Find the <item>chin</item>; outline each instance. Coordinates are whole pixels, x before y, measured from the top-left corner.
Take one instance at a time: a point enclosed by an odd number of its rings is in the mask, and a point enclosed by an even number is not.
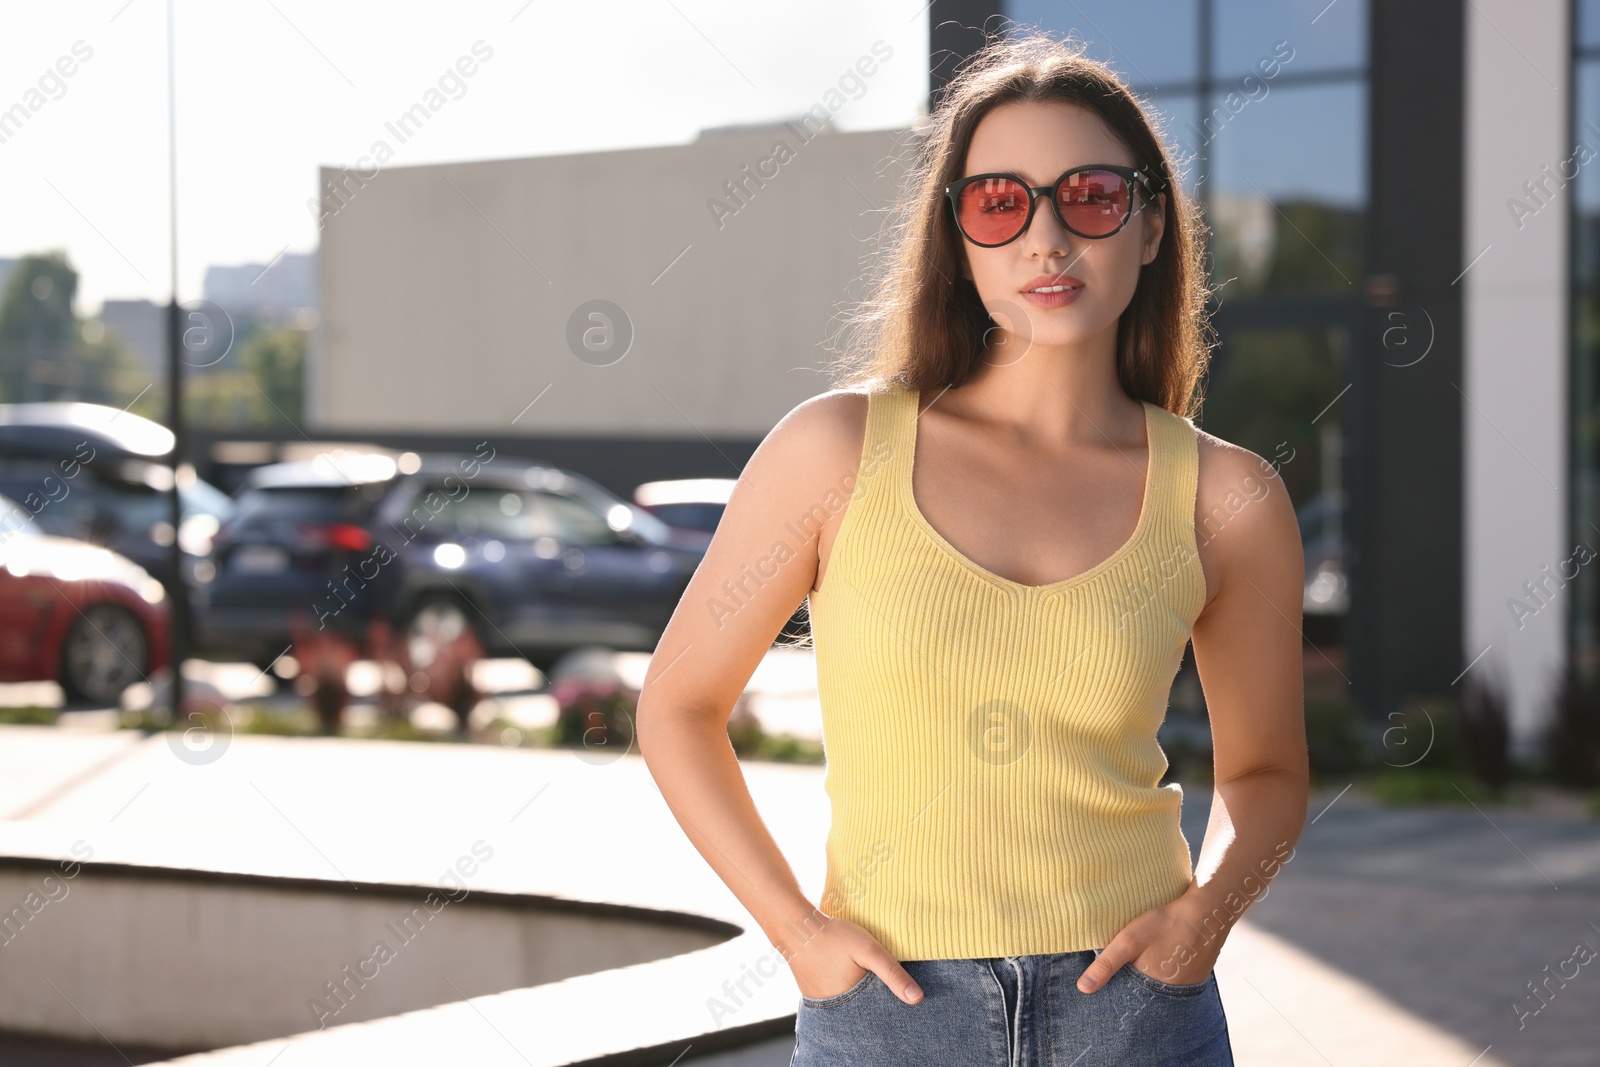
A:
[[[1052,325],[1039,327],[1031,340],[1032,345],[1046,348],[1075,346],[1084,344],[1102,332],[1099,328],[1083,328],[1074,323],[1071,327]]]

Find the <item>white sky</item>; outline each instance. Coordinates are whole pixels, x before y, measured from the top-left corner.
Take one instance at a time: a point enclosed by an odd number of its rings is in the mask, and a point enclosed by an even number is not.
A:
[[[175,0],[180,300],[198,299],[206,266],[269,261],[282,252],[314,251],[318,231],[305,201],[315,196],[318,165],[353,165],[382,137],[396,152],[386,166],[569,153],[692,141],[700,128],[784,118],[808,109],[880,38],[895,51],[833,120],[842,131],[910,126],[923,108],[927,89],[927,0],[814,0],[773,4],[708,0],[621,0],[558,4],[543,0],[404,0]],[[167,300],[171,291],[168,220],[167,0],[103,0],[50,4],[0,1],[0,111],[41,99],[28,94],[80,40],[93,56],[42,94],[45,102],[0,149],[0,258],[63,248],[80,274],[78,311],[93,315],[106,297]],[[402,144],[383,127],[421,98],[480,39],[494,52],[413,138]]]

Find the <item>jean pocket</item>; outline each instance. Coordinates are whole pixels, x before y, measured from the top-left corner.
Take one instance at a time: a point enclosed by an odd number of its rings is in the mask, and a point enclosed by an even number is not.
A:
[[[1179,984],[1169,983],[1146,974],[1129,962],[1124,967],[1140,984],[1153,991],[1160,994],[1177,997],[1197,995],[1205,991],[1214,981],[1214,969],[1205,979],[1195,983]]]
[[[857,996],[867,988],[870,982],[876,978],[876,974],[868,969],[858,981],[843,993],[824,998],[813,998],[802,995],[801,1000],[803,1005],[812,1008],[827,1008],[839,1005]]]

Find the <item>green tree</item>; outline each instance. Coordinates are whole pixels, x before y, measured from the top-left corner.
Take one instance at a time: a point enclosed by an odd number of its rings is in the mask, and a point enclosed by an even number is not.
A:
[[[0,299],[0,401],[81,400],[121,407],[152,383],[140,363],[114,338],[102,335],[90,342],[74,309],[78,276],[61,251],[25,256],[13,272]]]
[[[70,366],[78,352],[81,339],[73,309],[78,276],[61,251],[24,256],[11,275],[0,303],[0,400],[15,402],[49,398],[45,395],[55,390],[48,380],[68,376],[50,371]]]
[[[1279,473],[1297,506],[1306,502],[1321,486],[1321,430],[1313,421],[1340,391],[1340,363],[1334,342],[1325,333],[1285,329],[1241,331],[1228,339],[1228,352],[1208,386],[1200,423],[1206,431],[1279,463]],[[1332,421],[1338,413],[1324,414],[1324,421]]]
[[[187,424],[195,428],[232,429],[257,426],[263,421],[263,411],[270,414],[271,410],[254,386],[250,375],[238,369],[221,372],[209,370],[185,381],[184,399]]]
[[[1219,295],[1224,300],[1280,293],[1349,293],[1364,273],[1363,242],[1367,228],[1364,213],[1305,199],[1287,199],[1270,209],[1266,224],[1269,244],[1260,260],[1251,250],[1258,212],[1268,207],[1260,202],[1242,198],[1213,205],[1211,218],[1212,233],[1208,247],[1211,282],[1222,286]]]
[[[191,426],[217,429],[298,426],[303,422],[303,373],[306,341],[304,332],[291,326],[264,326],[250,317],[239,320],[238,342],[227,357],[214,364],[185,374],[185,412]]]
[[[240,355],[240,367],[260,389],[256,396],[257,425],[300,425],[303,421],[306,333],[289,325],[255,333],[246,343]]]

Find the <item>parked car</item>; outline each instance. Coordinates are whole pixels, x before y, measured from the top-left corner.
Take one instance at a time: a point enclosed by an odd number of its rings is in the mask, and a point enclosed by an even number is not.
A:
[[[676,528],[714,534],[730,498],[737,479],[717,478],[657,480],[635,487],[634,502]],[[809,633],[809,604],[801,602],[780,630],[778,641],[784,644],[792,644],[803,641]]]
[[[714,533],[736,483],[736,479],[720,478],[701,478],[654,481],[641,484],[633,491],[634,502],[674,528]]]
[[[173,441],[172,431],[150,419],[104,405],[76,402],[0,403],[0,491],[29,513],[45,533],[87,541],[126,556],[165,583],[173,535],[170,520],[171,469],[167,464]],[[182,515],[178,540],[183,552],[183,572],[191,589],[195,583],[195,568],[209,551],[209,539],[232,512],[232,499],[185,467],[179,469],[179,493]]]
[[[212,540],[213,577],[196,595],[196,618],[208,654],[269,663],[289,646],[294,615],[355,635],[379,617],[404,630],[409,640],[470,625],[489,655],[522,655],[544,670],[571,648],[587,645],[651,651],[709,543],[709,536],[679,531],[574,472],[500,458],[485,444],[475,455],[359,454],[267,465],[250,472],[237,494],[235,512]]]
[[[0,682],[58,680],[70,700],[115,705],[128,685],[148,678],[151,672],[168,664],[168,615],[163,584],[134,562],[103,547],[45,533],[17,501],[0,496]]]

